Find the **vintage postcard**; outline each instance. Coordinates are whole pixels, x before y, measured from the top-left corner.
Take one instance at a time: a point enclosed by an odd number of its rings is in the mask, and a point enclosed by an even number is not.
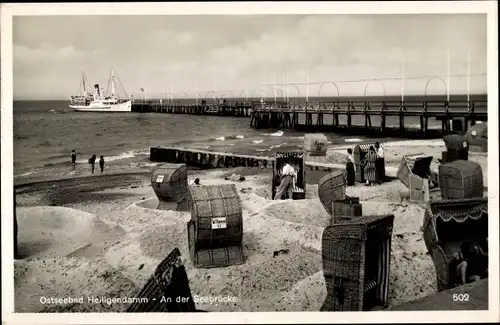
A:
[[[499,321],[498,150],[498,59],[497,3],[492,1],[418,2],[250,2],[1,4],[2,311],[5,324],[234,323],[433,322]]]

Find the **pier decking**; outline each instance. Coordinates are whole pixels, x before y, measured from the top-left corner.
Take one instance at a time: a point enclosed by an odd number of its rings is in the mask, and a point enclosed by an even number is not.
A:
[[[202,102],[199,104],[185,104],[178,101],[166,101],[153,99],[151,100],[139,100],[135,99],[132,104],[132,112],[140,112],[149,113],[153,112],[160,113],[199,115],[223,116],[244,117],[249,117],[254,106],[253,102],[245,101],[235,101],[209,104]]]
[[[451,132],[450,121],[452,121],[453,129],[460,129],[465,132],[469,124],[473,125],[477,121],[487,121],[487,101],[482,101],[364,101],[354,101],[322,102],[314,104],[296,105],[291,105],[287,102],[275,103],[271,105],[261,105],[254,107],[251,113],[250,127],[258,129],[291,129],[310,132],[339,132],[365,134],[369,133],[374,134],[378,133],[387,136],[398,136],[422,138],[435,137]],[[412,128],[404,124],[407,117],[418,117],[420,121],[420,128]],[[387,126],[387,117],[398,117],[399,125],[395,127]],[[441,121],[441,129],[429,128],[429,118]],[[352,120],[354,116],[362,116],[364,121],[364,125],[355,125]],[[331,116],[333,123],[329,125],[324,123],[325,116]],[[380,118],[380,124],[376,125],[371,120],[376,116]],[[346,118],[346,124],[340,123],[340,117]],[[298,122],[304,120],[303,124]]]
[[[250,127],[256,129],[290,129],[307,132],[330,132],[390,137],[423,138],[438,138],[451,132],[466,132],[469,125],[473,125],[478,121],[487,121],[487,102],[486,95],[475,95],[473,100],[429,100],[425,99],[403,101],[366,98],[361,100],[342,99],[331,101],[317,101],[310,103],[298,103],[291,101],[251,101],[247,100],[239,101],[219,100],[209,104],[205,99],[196,104],[189,104],[185,101],[135,99],[132,104],[132,112],[149,112],[180,114],[244,117],[250,117]],[[441,125],[429,126],[429,119],[439,120]]]

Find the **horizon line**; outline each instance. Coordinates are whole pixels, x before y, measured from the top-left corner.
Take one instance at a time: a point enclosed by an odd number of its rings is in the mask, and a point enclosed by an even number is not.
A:
[[[293,99],[302,98],[304,99],[309,98],[330,98],[334,97],[345,98],[364,98],[362,97],[371,98],[394,97],[402,97],[402,95],[401,94],[371,95],[324,95],[316,96],[318,95],[310,96],[288,96],[288,98],[295,98]],[[201,100],[205,99],[210,100],[214,99],[213,95],[205,97],[201,96],[199,97],[193,96],[185,97],[187,96],[177,97],[161,97],[151,96],[153,97],[145,96],[134,96],[134,99],[141,100],[147,99],[161,100],[159,99],[172,100],[187,100],[191,99],[196,100],[196,99]],[[266,98],[274,100],[274,96],[247,96],[249,97],[238,95],[240,96],[226,96],[216,97],[216,99],[235,99],[246,98],[249,100],[255,99],[256,100],[260,100],[260,98]],[[18,99],[13,99],[13,102],[18,101],[70,101],[66,98],[28,98],[20,98]],[[446,94],[405,94],[403,97],[440,97],[440,96],[444,97],[449,96]],[[484,92],[479,93],[461,93],[449,94],[450,97],[465,96],[463,97],[472,96],[487,96],[488,94]],[[283,99],[283,95],[279,96],[276,96],[276,100]],[[119,99],[125,99],[124,97]]]

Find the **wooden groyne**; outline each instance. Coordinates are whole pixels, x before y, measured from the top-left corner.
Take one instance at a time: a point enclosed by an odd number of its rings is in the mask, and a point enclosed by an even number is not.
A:
[[[135,99],[132,104],[132,112],[153,113],[164,113],[179,114],[200,115],[224,116],[243,117],[249,117],[254,106],[254,102],[244,101],[227,101],[223,100],[217,103],[209,104],[204,101],[200,101],[200,104],[184,104],[179,101],[158,100],[154,99],[150,100],[139,100]]]
[[[260,156],[256,156],[239,154],[207,151],[195,149],[172,147],[150,147],[150,161],[154,162],[175,163],[183,163],[189,166],[209,169],[210,168],[223,168],[246,167],[269,168],[273,168],[276,157]],[[325,174],[335,170],[345,168],[345,165],[313,162],[306,159],[305,165],[308,176],[308,182],[312,180],[318,180]],[[319,175],[313,176],[312,172]]]
[[[435,138],[454,131],[466,132],[469,124],[473,125],[477,121],[487,121],[487,101],[401,101],[345,101],[322,102],[314,104],[292,105],[288,102],[276,103],[269,105],[256,105],[251,113],[250,127],[257,129],[291,129],[308,132],[332,132],[370,135],[397,136],[415,138]],[[418,117],[420,121],[420,127],[416,129],[404,124],[407,117]],[[397,117],[400,124],[396,127],[387,126],[387,117]],[[441,129],[429,128],[429,118],[441,121]],[[364,120],[364,125],[354,125],[352,119],[356,116],[362,116]],[[332,116],[333,123],[329,125],[324,123],[325,116]],[[380,125],[375,125],[371,119],[376,116],[380,118]],[[340,124],[340,117],[347,119],[345,124]],[[300,120],[305,121],[301,125]]]

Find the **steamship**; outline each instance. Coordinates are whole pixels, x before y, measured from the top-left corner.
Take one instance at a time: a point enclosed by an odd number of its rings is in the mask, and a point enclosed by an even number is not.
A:
[[[132,112],[132,101],[127,98],[123,99],[116,96],[116,86],[114,72],[111,68],[108,84],[108,90],[111,86],[111,93],[109,96],[103,93],[103,89],[99,88],[99,84],[95,84],[92,93],[90,85],[82,69],[82,78],[78,95],[70,96],[70,102],[69,107],[75,111],[88,112]],[[80,90],[83,90],[81,94]]]

